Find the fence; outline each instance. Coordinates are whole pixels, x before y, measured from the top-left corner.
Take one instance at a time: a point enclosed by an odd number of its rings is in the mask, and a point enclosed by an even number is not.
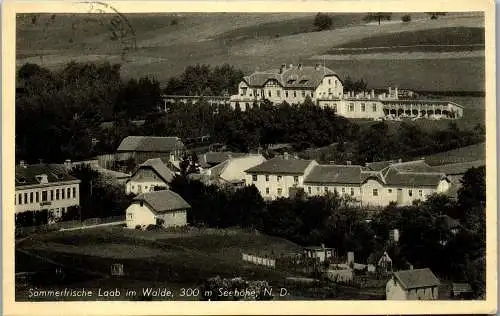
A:
[[[242,260],[248,262],[259,265],[263,265],[265,266],[274,268],[276,264],[276,261],[273,259],[266,258],[262,257],[258,257],[256,256],[243,253],[242,256]]]
[[[43,232],[56,231],[62,229],[67,229],[102,224],[110,223],[114,222],[125,221],[125,216],[114,216],[103,218],[92,218],[86,219],[81,222],[77,220],[58,222],[51,224],[36,226],[20,227],[16,227],[16,237],[23,236],[32,233],[39,233]]]

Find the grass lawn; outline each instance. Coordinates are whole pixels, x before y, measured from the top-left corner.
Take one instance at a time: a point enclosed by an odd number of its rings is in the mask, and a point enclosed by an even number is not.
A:
[[[482,143],[473,145],[452,150],[432,155],[425,157],[426,162],[431,165],[438,165],[455,163],[470,162],[480,160],[485,160],[486,156],[486,152],[485,143]]]

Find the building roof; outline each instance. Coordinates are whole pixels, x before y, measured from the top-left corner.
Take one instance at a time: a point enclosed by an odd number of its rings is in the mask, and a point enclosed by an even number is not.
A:
[[[408,100],[402,99],[393,100],[389,99],[379,99],[378,101],[382,102],[384,104],[428,104],[445,105],[452,104],[458,107],[463,108],[463,106],[456,103],[450,101],[434,100],[422,100],[406,99]]]
[[[448,175],[459,175],[464,174],[467,170],[471,168],[485,166],[485,161],[483,160],[477,160],[475,161],[459,163],[445,164],[446,165],[435,166],[431,167],[437,172],[441,172],[444,173]]]
[[[72,181],[81,181],[69,174],[63,165],[53,164],[34,164],[32,165],[16,165],[15,170],[15,183],[16,187],[34,185],[41,184],[40,178],[36,176],[47,175],[47,183],[54,183]]]
[[[255,72],[250,75],[244,77],[243,79],[250,87],[262,87],[269,80],[275,80],[282,86],[288,88],[316,88],[321,82],[325,76],[338,76],[335,72],[328,68],[323,66],[296,66],[288,67],[288,65],[281,74],[279,69],[275,69],[262,72]]]
[[[245,180],[245,170],[256,166],[266,161],[266,160],[262,155],[258,154],[250,154],[245,156],[236,158],[232,158],[228,159],[222,163],[211,168],[210,169],[210,174],[223,180],[227,182],[240,182]]]
[[[418,187],[425,186],[436,187],[442,179],[446,178],[444,174],[440,173],[430,172],[398,172],[395,168],[390,167],[384,172],[382,172],[384,182],[388,185],[397,186]]]
[[[435,276],[429,268],[425,268],[422,269],[405,270],[394,272],[394,276],[405,290],[418,288],[439,286],[440,282],[439,279]]]
[[[470,284],[468,283],[452,283],[452,290],[455,295],[457,294],[464,293],[470,293],[472,292],[472,288]]]
[[[249,173],[258,173],[281,174],[303,174],[308,166],[314,161],[312,160],[308,160],[289,158],[287,159],[279,157],[275,157],[249,169],[244,172]]]
[[[134,202],[138,202],[142,201],[148,204],[152,211],[158,214],[166,213],[172,211],[187,209],[191,207],[181,196],[174,192],[169,190],[163,190],[157,191],[144,193],[138,196],[133,199]]]
[[[185,148],[183,142],[177,137],[163,137],[141,136],[128,136],[122,140],[117,150],[119,152],[127,152],[131,151],[142,152],[170,152],[176,150]]]
[[[411,161],[403,162],[394,162],[390,163],[390,166],[394,169],[400,172],[436,172],[436,170],[432,167],[427,164],[423,159]]]
[[[247,155],[246,153],[235,152],[231,152],[227,151],[225,152],[209,152],[199,155],[199,162],[202,167],[207,167],[222,163],[223,162],[228,159],[231,158],[241,157]]]
[[[374,162],[366,163],[366,167],[371,170],[375,171],[379,171],[389,166],[390,164],[396,162],[394,161],[377,161],[379,162]]]
[[[173,179],[175,175],[174,172],[169,169],[163,162],[160,158],[152,158],[154,159],[149,159],[140,165],[134,174],[141,168],[150,168],[156,172],[164,182],[168,183]]]
[[[314,183],[327,184],[331,183],[352,184],[361,184],[361,167],[356,165],[316,165],[309,174],[304,180],[304,183]]]

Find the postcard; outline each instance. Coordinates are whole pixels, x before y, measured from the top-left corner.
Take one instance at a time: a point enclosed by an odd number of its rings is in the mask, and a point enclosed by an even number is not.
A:
[[[497,308],[497,187],[495,61],[495,7],[492,1],[397,1],[35,1],[6,1],[2,8],[3,79],[2,92],[3,301],[6,315],[199,315],[450,314],[495,313]]]

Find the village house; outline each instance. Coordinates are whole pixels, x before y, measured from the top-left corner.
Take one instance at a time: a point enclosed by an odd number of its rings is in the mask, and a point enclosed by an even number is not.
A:
[[[125,192],[128,194],[139,194],[152,191],[165,189],[169,189],[169,184],[175,175],[163,162],[160,158],[155,158],[153,159],[149,159],[140,165],[134,172],[125,184]]]
[[[260,154],[245,154],[244,156],[240,156],[236,158],[230,158],[208,169],[202,171],[201,174],[191,174],[190,178],[199,180],[208,185],[213,184],[230,188],[239,188],[245,186],[246,180],[246,175],[245,171],[266,161],[266,159]]]
[[[185,151],[185,146],[179,137],[164,137],[142,136],[128,136],[122,140],[117,150],[117,154],[115,156],[116,161],[121,162],[133,159],[136,164],[140,164],[151,158],[160,158],[164,161],[176,160],[180,160]]]
[[[388,92],[376,95],[374,90],[355,93],[351,91],[344,92],[343,84],[337,73],[323,65],[307,66],[302,65],[284,64],[278,69],[273,69],[255,72],[243,78],[238,87],[238,94],[229,97],[232,109],[238,107],[243,111],[255,104],[260,104],[266,100],[274,104],[280,104],[284,102],[291,104],[297,104],[302,103],[308,98],[314,103],[323,108],[333,108],[339,115],[349,118],[364,118],[368,119],[397,118],[459,118],[463,116],[463,106],[450,101],[422,100],[415,100],[413,94],[407,94],[406,90],[400,95],[397,87],[393,89],[389,87]]]
[[[264,199],[275,199],[283,197],[290,197],[290,189],[303,187],[303,183],[304,179],[318,163],[313,160],[307,160],[291,158],[286,154],[282,157],[276,157],[246,170],[246,185],[255,185]]]
[[[212,151],[198,155],[198,162],[201,168],[206,169],[208,169],[217,165],[218,165],[231,158],[236,158],[248,155],[245,153],[235,152],[223,151],[221,152]]]
[[[127,227],[133,229],[138,227],[145,228],[149,225],[159,225],[165,227],[170,227],[183,226],[187,225],[187,211],[192,207],[176,193],[169,190],[160,190],[162,191],[149,192],[141,194],[133,199],[133,201],[130,206],[126,209],[126,221]]]
[[[425,201],[430,194],[437,193],[446,193],[450,185],[449,181],[444,173],[437,172],[422,160],[406,162],[389,163],[378,166],[383,168],[378,171],[357,165],[320,165],[316,161],[293,158],[286,154],[282,157],[276,157],[246,171],[247,175],[247,185],[255,185],[263,197],[267,199],[275,199],[279,197],[290,197],[289,191],[301,187],[308,196],[320,196],[330,193],[335,193],[363,206],[383,207],[394,201],[398,205],[411,205],[418,200]]]
[[[434,275],[430,269],[425,268],[423,269],[405,270],[394,272],[392,278],[387,282],[386,289],[386,300],[438,300],[438,289],[440,282],[438,278]]]
[[[51,164],[39,164],[29,165],[22,161],[15,168],[15,210],[16,214],[28,211],[41,211],[46,210],[55,218],[61,217],[63,213],[67,211],[69,207],[79,206],[80,200],[79,186],[81,181],[70,175],[63,166]]]
[[[112,184],[124,185],[129,178],[130,180],[130,174],[125,173],[109,169],[103,168],[99,165],[99,160],[92,160],[78,161],[74,162],[67,158],[64,163],[65,169],[69,171],[78,166],[82,166],[83,165],[87,166],[96,171],[107,181]]]

